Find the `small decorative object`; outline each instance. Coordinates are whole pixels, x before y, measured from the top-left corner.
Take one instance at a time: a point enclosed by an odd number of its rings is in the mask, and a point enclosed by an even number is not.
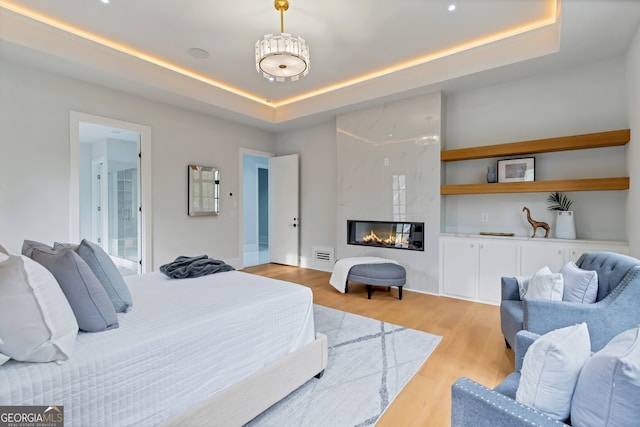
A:
[[[487,183],[494,183],[497,181],[496,168],[492,166],[488,166],[490,167],[487,167],[487,176],[486,174]]]
[[[535,181],[535,157],[530,157],[528,158],[524,158],[500,160],[497,161],[498,169],[498,182],[514,182]]]
[[[218,169],[214,167],[201,166],[195,165],[188,165],[188,216],[197,216],[218,215],[220,211],[220,173]]]
[[[531,217],[529,208],[525,207],[523,207],[523,212],[525,212],[526,210],[527,215],[527,219],[533,228],[532,238],[535,237],[536,232],[538,228],[541,228],[545,230],[545,233],[544,238],[548,238],[549,236],[550,231],[550,227],[548,223],[534,220]]]
[[[573,211],[569,210],[573,203],[566,195],[558,192],[554,192],[549,194],[547,201],[550,205],[548,209],[556,212],[555,237],[565,239],[576,239],[576,232],[574,215]]]

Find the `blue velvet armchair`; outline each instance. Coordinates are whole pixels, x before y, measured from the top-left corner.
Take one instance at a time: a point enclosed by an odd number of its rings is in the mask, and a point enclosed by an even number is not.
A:
[[[596,270],[598,277],[598,291],[596,302],[591,304],[530,299],[520,300],[517,280],[513,277],[502,277],[502,298],[500,307],[501,327],[507,346],[512,348],[515,344],[515,338],[518,331],[525,330],[541,335],[556,329],[580,323],[586,322],[589,330],[593,351],[598,351],[613,337],[624,330],[637,326],[640,322],[640,260],[632,257],[610,252],[583,253],[576,263],[579,268],[586,270]]]

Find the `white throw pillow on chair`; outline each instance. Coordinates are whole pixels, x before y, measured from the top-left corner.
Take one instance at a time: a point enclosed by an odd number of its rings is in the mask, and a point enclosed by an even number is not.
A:
[[[551,417],[560,420],[566,420],[570,414],[572,398],[580,372],[583,366],[591,356],[591,347],[589,334],[586,322],[552,331],[540,337],[531,344],[524,357],[520,380],[516,395],[516,401],[545,413]]]
[[[564,286],[562,273],[552,273],[550,269],[546,266],[536,272],[529,281],[527,292],[525,296],[526,299],[540,299],[554,301],[562,301]]]

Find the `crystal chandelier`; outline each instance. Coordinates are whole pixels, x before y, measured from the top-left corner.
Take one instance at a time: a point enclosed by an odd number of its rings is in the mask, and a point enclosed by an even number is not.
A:
[[[274,3],[276,10],[280,11],[281,23],[281,35],[275,35],[271,34],[265,35],[263,39],[256,42],[255,47],[256,69],[267,79],[283,82],[288,78],[292,81],[298,80],[300,76],[306,76],[309,72],[310,64],[309,51],[308,47],[303,39],[284,32],[284,11],[288,10],[289,6],[288,0],[275,0]]]

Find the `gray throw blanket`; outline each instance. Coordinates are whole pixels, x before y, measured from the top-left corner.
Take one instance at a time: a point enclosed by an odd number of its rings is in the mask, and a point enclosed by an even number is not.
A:
[[[210,258],[206,255],[192,257],[180,256],[170,263],[161,266],[160,271],[170,277],[175,279],[190,278],[198,277],[215,273],[235,270],[235,268],[227,264],[223,261]]]

